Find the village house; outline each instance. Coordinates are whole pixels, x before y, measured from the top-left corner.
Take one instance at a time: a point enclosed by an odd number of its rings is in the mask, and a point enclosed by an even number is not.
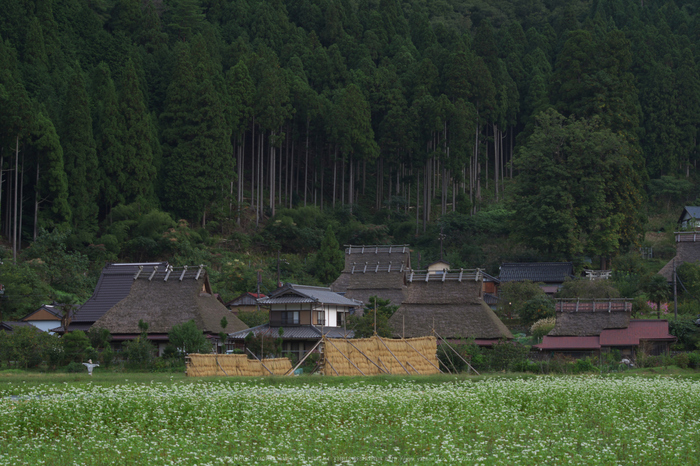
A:
[[[479,269],[474,270],[446,270],[441,274],[434,274],[427,271],[411,271],[407,273],[408,288],[407,297],[389,320],[393,338],[407,338],[437,335],[447,340],[456,340],[464,338],[474,338],[477,345],[490,346],[501,339],[513,339],[512,334],[489,306],[483,301],[483,272]]]
[[[345,266],[340,276],[331,286],[332,291],[342,294],[349,299],[369,303],[370,297],[375,296],[385,300],[389,300],[392,305],[399,305],[404,301],[407,291],[405,277],[411,266],[410,259],[410,250],[408,245],[346,245],[345,250]],[[361,307],[358,311],[358,315],[362,314]]]
[[[122,294],[127,289],[126,295],[108,309],[94,322],[93,327],[107,329],[112,336],[112,342],[116,350],[124,341],[134,339],[140,335],[139,320],[148,324],[147,338],[157,345],[160,356],[169,341],[168,334],[173,326],[193,320],[198,328],[214,343],[218,341],[218,333],[242,330],[248,327],[241,321],[213,295],[206,271],[202,265],[198,266],[177,268],[167,266],[162,268],[157,265],[138,265],[135,273],[129,276],[130,282],[123,283],[121,287],[109,288]],[[228,323],[225,329],[221,327],[221,320],[225,317]]]
[[[61,319],[63,315],[62,305],[56,303],[52,304],[45,304],[41,306],[36,310],[31,312],[24,317],[19,321],[28,323],[43,331],[53,334],[52,328],[53,329],[61,324]]]
[[[140,269],[158,267],[162,270],[169,266],[167,262],[150,262],[148,263],[108,263],[103,269],[92,296],[70,317],[67,331],[81,330],[86,331],[111,308],[128,295],[134,282],[134,277]],[[63,334],[67,330],[60,326],[51,330]]]
[[[265,294],[259,293],[246,292],[224,304],[236,315],[242,312],[252,312],[260,309],[260,307],[257,301],[260,298],[264,298]]]
[[[678,223],[681,230],[694,230],[700,227],[700,206],[685,206],[679,218]]]
[[[550,355],[561,354],[573,357],[583,357],[592,356],[615,349],[619,350],[622,357],[634,360],[637,351],[640,347],[645,353],[653,355],[666,354],[670,343],[675,342],[675,337],[669,335],[668,320],[631,319],[632,302],[626,299],[585,300],[579,299],[561,299],[555,303],[556,321],[555,328],[544,337],[541,343],[533,347]]]
[[[245,339],[250,334],[263,334],[277,339],[281,335],[284,354],[297,360],[313,349],[323,335],[332,338],[353,337],[355,333],[345,328],[347,317],[350,313],[362,307],[362,303],[348,298],[334,292],[329,288],[291,284],[285,284],[269,295],[258,300],[259,304],[270,311],[270,323],[228,334],[233,348],[245,348]]]
[[[573,265],[571,262],[533,262],[531,263],[503,263],[500,268],[499,280],[501,284],[518,281],[531,281],[539,284],[546,294],[552,295],[559,291],[565,281],[574,278]]]

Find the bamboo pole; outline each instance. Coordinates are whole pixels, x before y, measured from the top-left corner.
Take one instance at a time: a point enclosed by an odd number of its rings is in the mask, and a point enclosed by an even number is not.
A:
[[[343,353],[337,347],[331,340],[324,337],[324,340],[328,341],[344,358],[350,362],[353,367],[364,376],[366,375]]]
[[[215,359],[217,364],[222,371],[226,376],[229,376],[220,364],[218,360],[218,355],[215,355]]]
[[[433,329],[433,331],[437,337],[438,336],[461,360],[466,363],[465,364],[478,375],[480,375],[473,367],[470,363],[465,360],[451,345],[443,338]]]
[[[384,368],[386,372],[386,373],[391,374],[391,373],[388,369],[383,362],[382,360],[381,362],[381,358],[378,357],[378,361],[381,363]]]
[[[423,358],[436,369],[440,372],[442,373],[438,366],[436,366],[426,357],[416,349],[406,340],[404,340],[404,342]]]
[[[419,375],[421,375],[419,371],[416,370],[414,366],[412,366],[412,364],[408,361],[405,362]]]
[[[406,372],[406,373],[410,375],[409,371],[405,368],[405,367],[399,360],[385,343],[382,338],[377,335],[376,336],[379,340],[396,360],[399,364]]]
[[[339,375],[339,374],[332,364],[332,362],[331,364],[326,358],[325,363],[329,364],[332,369],[336,374],[338,377]]]
[[[284,374],[285,376],[288,375],[293,374],[294,372],[308,357],[319,345],[322,341],[322,339],[320,339],[312,349],[308,352],[307,353],[293,369],[291,369]]]
[[[272,375],[274,375],[274,374],[270,369],[266,367],[262,360],[261,360],[248,348],[245,349],[255,358],[255,359],[259,361],[264,368]]]
[[[384,370],[373,361],[363,352],[348,340],[346,338],[346,342],[352,346],[354,348],[362,355],[371,363],[377,367],[380,371],[381,372]]]
[[[450,375],[451,374],[453,373],[450,371],[448,366],[438,358],[439,365],[441,363],[446,369]]]

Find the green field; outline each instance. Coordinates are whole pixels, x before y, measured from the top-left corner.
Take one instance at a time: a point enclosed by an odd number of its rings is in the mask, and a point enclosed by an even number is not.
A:
[[[173,464],[196,465],[273,464],[590,464],[700,464],[700,381],[682,377],[515,377],[459,378],[444,376],[428,378],[391,377],[334,379],[317,377],[198,380],[150,374],[121,374],[121,380],[104,374],[86,382],[86,375],[51,376],[48,382],[0,374],[0,465],[35,464]]]

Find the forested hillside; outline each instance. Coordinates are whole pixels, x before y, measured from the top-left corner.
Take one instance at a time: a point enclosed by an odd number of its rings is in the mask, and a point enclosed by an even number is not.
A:
[[[640,244],[650,201],[659,202],[669,211],[696,198],[700,81],[696,58],[700,36],[700,2],[640,0],[557,1],[547,0],[0,0],[0,232],[4,239],[2,282],[30,287],[14,305],[9,287],[3,309],[14,314],[48,298],[84,300],[103,261],[167,259],[174,263],[211,264],[225,294],[252,289],[256,269],[264,269],[268,288],[275,285],[278,250],[282,278],[327,281],[317,273],[315,253],[329,224],[340,243],[411,243],[425,264],[439,255],[438,231],[444,232],[448,259],[456,266],[493,266],[501,258],[575,259],[587,256],[609,267],[609,260]]]

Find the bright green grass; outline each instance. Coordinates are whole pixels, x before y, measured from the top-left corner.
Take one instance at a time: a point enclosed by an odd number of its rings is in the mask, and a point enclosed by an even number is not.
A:
[[[460,379],[391,377],[373,379],[302,377],[286,379],[169,380],[164,381],[116,383],[50,383],[42,385],[10,382],[11,390],[0,389],[0,465],[35,464],[182,464],[186,465],[257,464],[375,464],[398,463],[423,464],[641,464],[674,465],[700,464],[700,383],[688,377],[553,377]],[[24,396],[19,401],[6,398],[10,392]]]

